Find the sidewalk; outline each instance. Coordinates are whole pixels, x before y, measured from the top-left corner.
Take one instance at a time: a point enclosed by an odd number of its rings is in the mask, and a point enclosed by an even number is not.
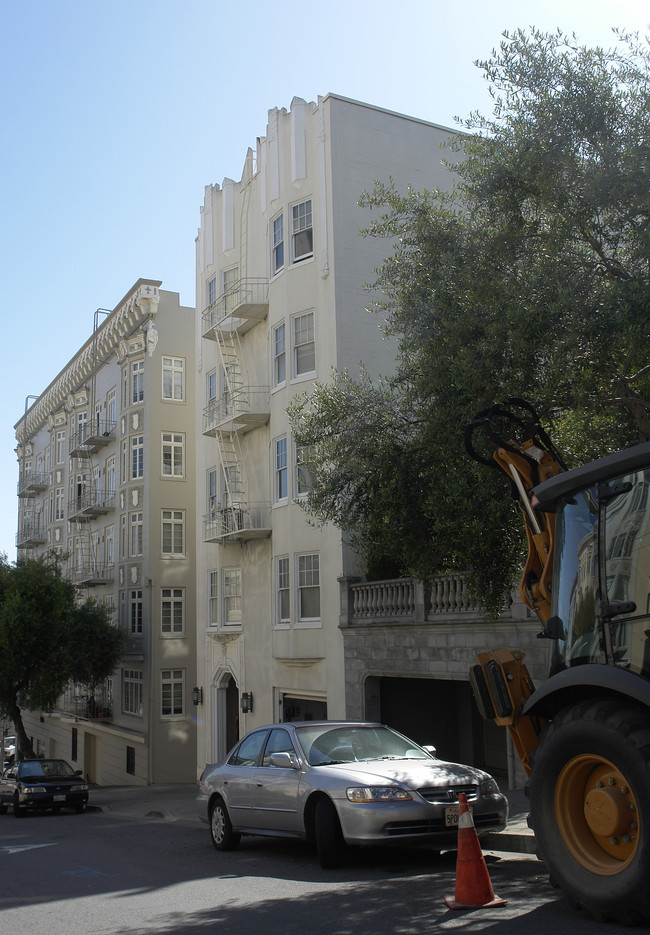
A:
[[[198,786],[194,783],[183,784],[124,787],[91,787],[90,798],[88,809],[110,813],[126,817],[147,818],[154,820],[201,822],[195,800]],[[488,834],[481,837],[482,850],[517,852],[535,854],[535,837],[527,825],[528,801],[523,790],[505,790],[510,806],[510,816],[507,829],[499,834]]]

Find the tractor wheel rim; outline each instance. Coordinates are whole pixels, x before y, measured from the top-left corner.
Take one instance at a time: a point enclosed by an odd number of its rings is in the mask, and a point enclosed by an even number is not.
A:
[[[621,770],[610,761],[598,755],[583,754],[573,758],[563,767],[556,784],[554,800],[556,822],[566,848],[577,862],[592,873],[607,876],[619,873],[633,861],[638,849],[640,836],[639,817],[636,801],[629,782]]]

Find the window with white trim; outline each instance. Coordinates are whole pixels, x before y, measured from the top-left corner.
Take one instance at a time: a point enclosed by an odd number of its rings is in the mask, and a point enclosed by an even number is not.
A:
[[[208,573],[208,626],[218,626],[219,620],[218,587],[219,579],[219,574],[218,570],[210,570]]]
[[[184,716],[185,679],[185,670],[181,669],[165,669],[161,671],[161,716],[165,717]]]
[[[161,588],[161,631],[163,635],[183,635],[185,631],[185,588]]]
[[[131,589],[129,593],[129,629],[131,634],[136,635],[142,634],[143,630],[143,593],[142,589]]]
[[[123,669],[123,681],[122,712],[130,715],[142,716],[143,688],[143,674],[141,670],[127,669]]]
[[[290,561],[288,556],[281,556],[276,558],[276,625],[281,627],[290,625]]]
[[[207,509],[210,519],[214,520],[217,518],[216,513],[219,507],[218,490],[218,472],[215,466],[207,471]]]
[[[108,498],[111,499],[115,496],[116,490],[116,459],[115,455],[112,455],[106,459],[105,473],[106,481],[106,493]]]
[[[242,601],[241,578],[241,569],[237,567],[223,569],[223,621],[224,625],[241,624],[242,618]]]
[[[240,304],[239,271],[239,267],[237,266],[223,271],[222,276],[224,300],[224,312],[230,312]]]
[[[292,262],[296,263],[313,256],[313,234],[312,201],[308,199],[291,207],[291,238]]]
[[[63,487],[55,488],[55,521],[62,521],[65,516],[65,490]]]
[[[212,305],[216,301],[217,295],[217,281],[214,275],[207,283],[207,302],[208,306]]]
[[[185,360],[181,358],[162,357],[162,398],[168,400],[183,401],[185,388]]]
[[[295,445],[295,497],[301,497],[306,496],[314,486],[314,472],[312,462],[312,447]]]
[[[299,621],[315,621],[320,620],[320,580],[319,553],[297,555],[297,611],[296,616]]]
[[[314,313],[310,311],[295,316],[291,319],[292,339],[292,345],[293,377],[299,377],[315,371],[315,346],[314,323]]]
[[[162,432],[162,475],[166,477],[184,477],[184,463],[185,437],[184,433]]]
[[[144,477],[144,439],[143,435],[131,436],[131,462],[130,479],[133,480],[139,479]]]
[[[56,463],[61,464],[65,462],[65,438],[66,434],[65,431],[57,431],[56,436]]]
[[[117,420],[116,393],[116,387],[113,387],[108,391],[106,399],[106,410],[107,430],[111,431],[115,428]]]
[[[207,374],[207,400],[209,403],[217,399],[217,372],[215,368]]]
[[[105,528],[104,541],[105,561],[108,567],[113,566],[115,559],[115,528],[113,524]]]
[[[185,555],[185,510],[168,510],[162,509],[161,514],[162,529],[161,544],[161,550],[164,555]]]
[[[271,221],[271,238],[272,244],[271,267],[271,275],[274,275],[284,268],[284,235],[283,214],[281,213]]]
[[[286,372],[287,368],[286,359],[286,325],[283,321],[282,323],[274,327],[272,333],[272,347],[273,351],[272,374],[273,387],[283,384],[286,380]]]
[[[131,387],[130,402],[135,404],[144,400],[144,360],[140,360],[132,362],[131,367]]]
[[[274,440],[274,502],[286,501],[288,494],[288,441],[286,435]]]
[[[143,553],[143,511],[138,511],[130,513],[130,556],[133,557],[141,556]]]

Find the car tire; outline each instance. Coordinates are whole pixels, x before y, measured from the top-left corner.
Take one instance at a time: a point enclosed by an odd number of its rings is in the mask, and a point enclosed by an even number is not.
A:
[[[323,869],[334,869],[341,866],[344,856],[345,846],[340,823],[336,809],[331,800],[327,798],[321,798],[316,805],[314,817],[314,827],[317,852],[320,864]]]
[[[2,815],[6,814],[8,810],[8,806],[7,805],[3,803],[4,804],[0,804],[0,815]]]
[[[222,799],[217,799],[211,808],[210,813],[210,831],[212,843],[215,848],[220,851],[228,851],[235,850],[240,843],[241,835],[233,830],[232,823],[229,817],[227,809]]]
[[[83,814],[86,810],[86,803],[81,803],[75,806],[75,812],[78,814]]]
[[[16,799],[13,804],[13,812],[15,817],[18,818],[25,817],[27,812],[26,806],[19,805]]]
[[[621,700],[600,699],[586,701],[561,711],[541,735],[540,744],[533,756],[530,786],[530,823],[536,837],[539,855],[547,864],[552,882],[563,889],[574,909],[585,909],[599,921],[617,921],[627,925],[650,922],[650,894],[648,890],[648,876],[650,872],[650,849],[643,833],[650,822],[650,730],[646,710]]]

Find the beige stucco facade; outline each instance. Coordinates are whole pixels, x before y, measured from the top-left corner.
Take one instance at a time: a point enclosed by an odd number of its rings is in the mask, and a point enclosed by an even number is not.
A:
[[[92,336],[31,405],[15,427],[19,468],[18,556],[37,556],[53,548],[66,556],[65,573],[76,583],[80,599],[91,596],[112,606],[116,625],[124,626],[130,637],[129,650],[105,688],[89,700],[82,686],[72,686],[52,713],[24,712],[25,727],[39,755],[64,757],[98,784],[137,784],[189,781],[195,777],[196,745],[192,691],[196,683],[194,524],[195,480],[194,423],[194,310],[180,305],[178,294],[161,290],[159,281],[140,279],[113,310],[98,310],[90,321]]]

